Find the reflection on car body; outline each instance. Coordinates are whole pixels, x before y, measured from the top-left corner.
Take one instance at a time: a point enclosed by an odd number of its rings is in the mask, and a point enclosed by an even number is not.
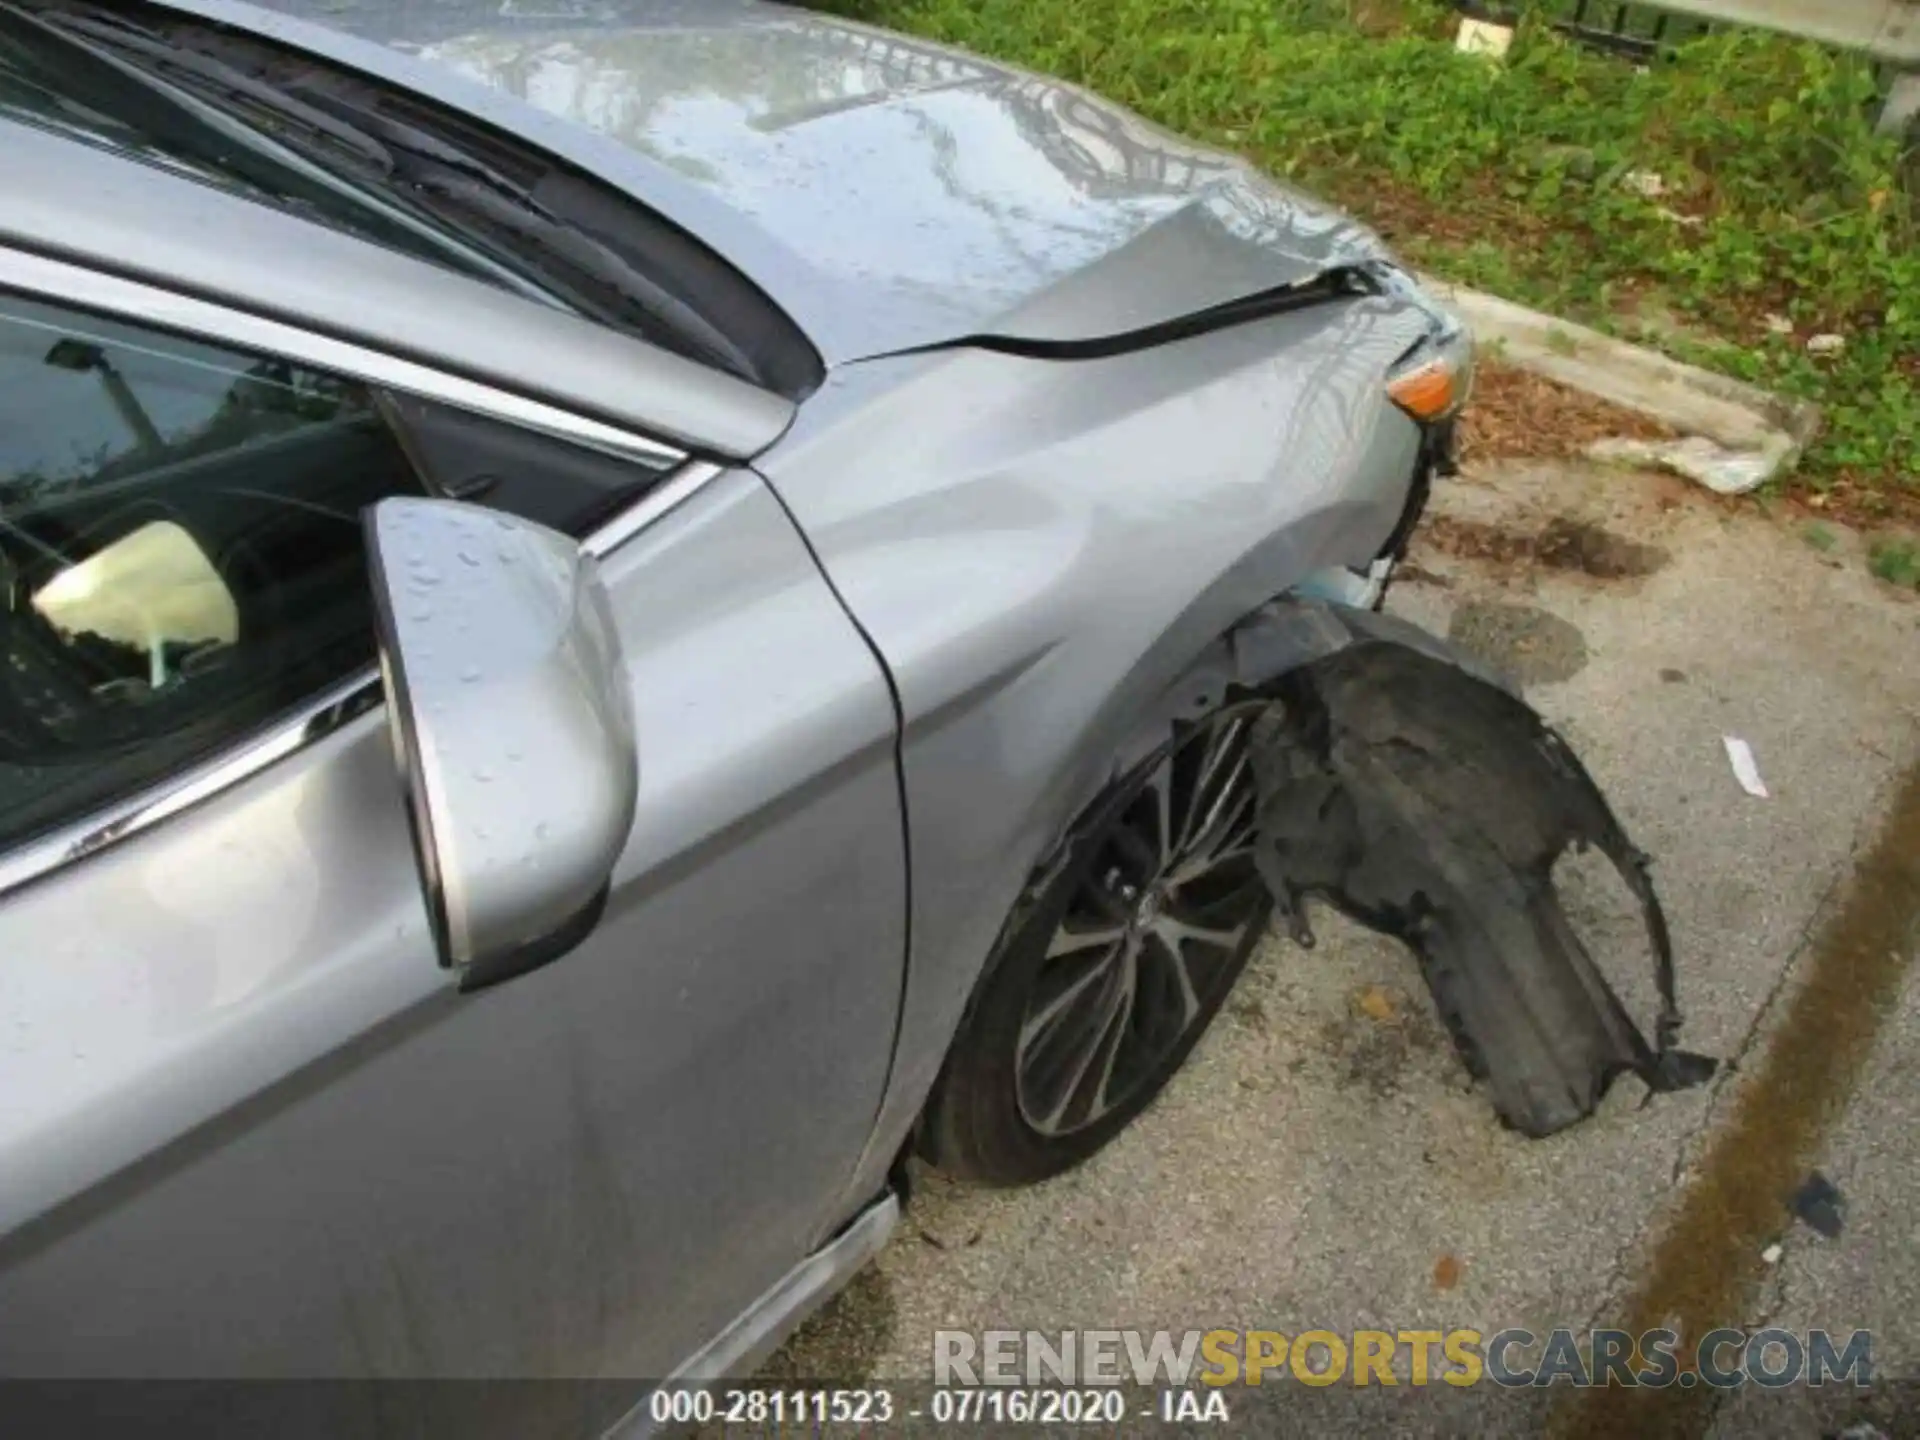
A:
[[[1118,1136],[1198,1044],[1281,897],[1312,888],[1364,905],[1306,844],[1263,878],[1257,857],[1292,812],[1256,783],[1273,752],[1314,757],[1320,731],[1251,750],[1255,714],[1379,650],[1455,665],[1444,644],[1371,615],[1448,452],[1471,379],[1471,340],[1358,222],[1077,90],[933,47],[750,1],[649,0],[573,16],[517,16],[486,0],[382,6],[9,0],[1,19],[0,237],[0,1374],[49,1377],[567,1377],[608,1383],[529,1390],[484,1417],[504,1434],[645,1425],[648,1385],[748,1370],[877,1251],[897,1218],[909,1155],[994,1184],[1058,1174]]]

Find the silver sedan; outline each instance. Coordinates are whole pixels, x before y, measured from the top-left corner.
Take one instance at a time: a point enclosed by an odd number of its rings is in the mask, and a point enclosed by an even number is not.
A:
[[[1387,629],[1370,611],[1448,449],[1469,366],[1467,338],[1361,225],[1074,88],[864,28],[744,0],[568,5],[8,1],[0,14],[0,1371],[12,1376],[709,1376],[748,1368],[871,1256],[893,1225],[907,1155],[995,1184],[1045,1178],[1102,1147],[1153,1099],[1216,1014],[1274,905],[1254,861],[1257,798],[1248,749],[1261,684]]]

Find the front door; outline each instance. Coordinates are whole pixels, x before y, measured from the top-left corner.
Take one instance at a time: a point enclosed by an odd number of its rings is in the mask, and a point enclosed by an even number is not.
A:
[[[385,494],[436,487],[421,447],[397,442],[408,406],[349,380],[23,296],[0,294],[0,671],[0,1373],[10,1376],[666,1376],[844,1220],[839,1198],[881,1101],[902,976],[905,872],[888,687],[785,514],[751,471],[720,472],[603,559],[632,685],[640,751],[639,815],[599,928],[573,952],[529,975],[466,995],[435,965],[382,712],[367,707],[372,653],[358,511]],[[516,447],[494,503],[539,494],[545,442]],[[477,425],[462,453],[485,455],[489,430]]]

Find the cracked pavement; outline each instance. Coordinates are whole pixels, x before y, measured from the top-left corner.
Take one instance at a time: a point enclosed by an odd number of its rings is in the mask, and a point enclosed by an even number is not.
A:
[[[1920,759],[1920,604],[1872,581],[1850,543],[1822,553],[1751,507],[1726,506],[1676,481],[1576,464],[1506,463],[1443,485],[1389,606],[1503,666],[1582,755],[1654,869],[1674,929],[1686,1047],[1735,1060],[1707,1088],[1655,1098],[1624,1078],[1590,1121],[1542,1142],[1504,1132],[1458,1065],[1408,953],[1322,910],[1313,952],[1269,935],[1211,1033],[1157,1104],[1122,1139],[1073,1173],[1026,1191],[957,1187],[925,1171],[904,1225],[877,1265],[786,1345],[766,1373],[841,1379],[926,1377],[935,1328],[1433,1328],[1582,1327],[1619,1321],[1630,1297],[1658,1303],[1659,1244],[1680,1200],[1791,1005],[1814,937],[1836,907],[1900,780]],[[1920,1258],[1905,1178],[1920,1159],[1920,990],[1911,978],[1865,1065],[1864,1097],[1820,1134],[1821,1163],[1853,1204],[1839,1243],[1798,1226],[1748,1317],[1835,1328],[1881,1326],[1880,1373],[1920,1362],[1894,1324],[1920,1295]],[[1652,973],[1632,901],[1597,854],[1561,861],[1568,909],[1643,1025],[1656,1004]],[[1751,742],[1772,798],[1744,794],[1722,748],[1728,734]]]

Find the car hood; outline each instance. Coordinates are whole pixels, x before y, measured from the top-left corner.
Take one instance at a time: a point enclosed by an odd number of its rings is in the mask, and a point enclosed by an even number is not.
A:
[[[979,334],[1042,341],[1087,340],[1137,330],[1384,253],[1377,238],[1348,217],[1269,180],[1235,157],[1194,146],[1083,90],[917,40],[755,0],[270,0],[272,10],[384,48],[388,75],[491,118],[595,171],[700,236],[766,290],[810,334],[830,364]],[[282,37],[360,64],[366,48],[319,43],[303,24]],[[190,0],[178,7],[232,18],[245,7]]]

